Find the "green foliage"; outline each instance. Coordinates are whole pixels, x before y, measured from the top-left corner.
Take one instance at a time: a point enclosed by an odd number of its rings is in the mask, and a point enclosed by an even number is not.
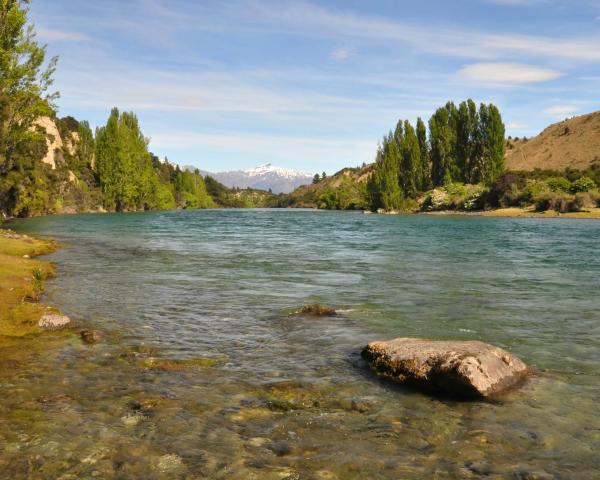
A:
[[[459,210],[475,210],[483,208],[485,199],[489,191],[483,184],[474,184],[450,183],[443,187],[439,187],[426,193],[422,200],[421,209],[428,211]]]
[[[502,207],[535,205],[537,210],[555,210],[559,212],[577,211],[581,209],[594,207],[600,195],[598,191],[598,185],[592,177],[596,178],[599,168],[593,166],[584,171],[569,169],[563,171],[541,170],[537,169],[531,172],[509,172],[499,177],[492,186],[487,202],[493,207]]]
[[[408,121],[398,122],[396,129],[385,138],[377,153],[375,170],[368,184],[368,190],[371,209],[395,210],[405,203],[405,199],[414,199],[433,185],[438,187],[455,183],[462,183],[491,185],[498,176],[505,170],[504,157],[505,152],[504,127],[499,110],[493,105],[480,104],[479,110],[471,99],[457,106],[452,101],[435,111],[429,122],[429,139],[424,121],[418,118],[416,131]]]
[[[340,184],[336,187],[327,187],[317,200],[317,206],[319,209],[340,210],[357,210],[366,209],[368,206],[366,202],[366,187],[363,183],[352,182],[349,178],[344,178]]]
[[[203,177],[197,172],[182,171],[177,167],[174,181],[175,197],[177,204],[184,208],[210,208],[215,206],[214,202],[207,192],[206,186]]]
[[[559,192],[566,193],[570,192],[572,186],[570,181],[564,177],[555,176],[545,179],[545,182],[549,188],[552,192],[561,193]]]
[[[28,10],[25,6],[30,2],[22,0],[0,0],[0,175],[18,167],[18,157],[28,142],[43,139],[40,132],[33,128],[35,122],[39,117],[52,115],[51,104],[58,94],[45,94],[51,85],[57,59],[53,58],[46,67],[42,69],[45,62],[46,48],[37,44],[33,27],[27,25]]]
[[[571,186],[571,193],[585,192],[589,192],[593,191],[597,189],[597,185],[591,178],[587,177],[581,177],[573,182]]]
[[[378,150],[375,170],[369,180],[368,189],[371,205],[373,209],[382,208],[386,210],[394,210],[398,209],[402,206],[404,196],[400,184],[400,152],[397,140],[391,132],[383,141],[383,145]]]

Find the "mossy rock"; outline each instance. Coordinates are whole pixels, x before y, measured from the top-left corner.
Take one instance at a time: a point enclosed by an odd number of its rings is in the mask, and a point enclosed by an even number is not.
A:
[[[320,304],[313,304],[307,305],[297,311],[292,315],[300,315],[318,317],[325,317],[336,316],[337,314],[335,309],[326,305]]]

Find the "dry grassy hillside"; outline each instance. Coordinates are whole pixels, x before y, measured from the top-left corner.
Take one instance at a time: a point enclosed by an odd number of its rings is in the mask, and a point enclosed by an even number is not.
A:
[[[512,170],[532,170],[536,168],[545,169],[562,170],[568,167],[579,169],[585,169],[596,163],[600,164],[600,111],[576,117],[551,125],[536,137],[528,140],[507,140],[507,169]]]

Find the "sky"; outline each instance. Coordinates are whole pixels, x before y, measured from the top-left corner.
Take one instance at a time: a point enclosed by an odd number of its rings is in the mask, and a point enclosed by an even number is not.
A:
[[[289,0],[32,0],[31,17],[41,42],[48,44],[48,54],[60,56],[54,86],[60,93],[59,116],[71,115],[94,126],[104,124],[112,107],[135,112],[155,154],[183,165],[192,165],[212,172],[250,168],[267,162],[301,171],[333,173],[341,168],[373,161],[379,140],[401,119],[429,118],[438,106],[471,98],[478,102],[494,102],[501,110],[509,136],[533,136],[555,121],[600,109],[600,0],[339,0],[317,1]]]

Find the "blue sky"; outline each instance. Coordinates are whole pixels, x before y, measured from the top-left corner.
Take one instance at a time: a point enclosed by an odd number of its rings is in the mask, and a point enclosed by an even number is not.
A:
[[[379,139],[401,118],[429,117],[436,108],[451,99],[496,103],[500,108],[511,136],[535,135],[549,124],[573,115],[597,110],[600,96],[600,0],[476,0],[432,1],[375,0],[365,1],[227,0],[223,1],[181,0],[32,0],[31,13],[40,40],[48,44],[49,54],[61,56],[54,86],[61,92],[59,114],[89,120],[93,126],[104,123],[112,106],[136,112],[153,152],[177,162],[215,171],[252,167],[266,162],[310,172],[335,170],[372,161]]]

